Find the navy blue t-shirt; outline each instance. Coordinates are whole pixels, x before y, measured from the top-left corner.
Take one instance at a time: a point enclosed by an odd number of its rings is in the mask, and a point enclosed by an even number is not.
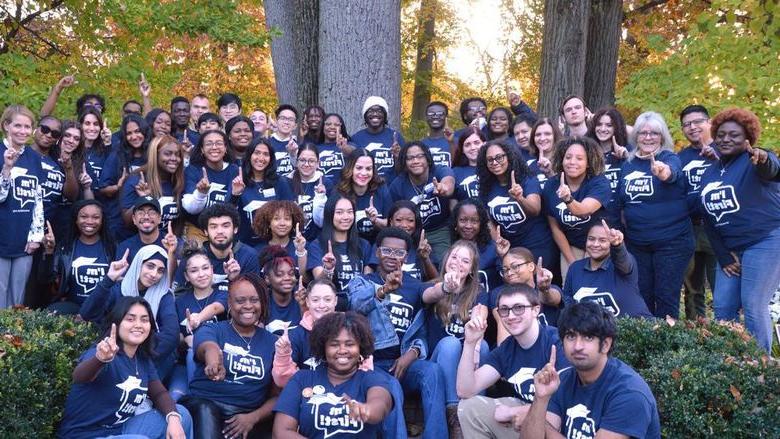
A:
[[[733,261],[728,251],[740,252],[761,241],[780,227],[780,178],[775,177],[774,181],[763,180],[759,176],[746,151],[725,164],[710,166],[703,175],[701,182],[701,205],[705,220],[709,228],[716,233],[708,235],[720,262],[723,266]],[[769,158],[777,164],[778,160],[773,152],[768,152]]]
[[[605,208],[608,204],[611,197],[610,181],[602,175],[599,175],[584,179],[578,190],[571,193],[573,199],[580,202],[587,198],[592,198],[598,201],[602,207],[593,214],[585,217],[580,217],[572,214],[565,203],[556,195],[560,184],[560,176],[551,177],[542,194],[547,216],[554,218],[566,237],[570,245],[580,249],[584,249],[588,231],[591,225],[598,221],[604,216]]]
[[[486,245],[479,249],[480,253],[479,258],[479,272],[478,270],[479,281],[484,291],[488,293],[495,288],[501,285],[502,281],[500,276],[501,258],[498,257],[495,242],[491,241]]]
[[[161,211],[161,221],[159,227],[162,232],[167,234],[168,223],[176,220],[179,216],[179,204],[173,191],[173,187],[169,181],[161,181],[162,196],[157,199],[160,205]],[[129,175],[121,191],[121,210],[132,209],[134,204],[139,197],[134,188],[140,180],[140,174]]]
[[[630,437],[636,438],[657,439],[661,438],[659,417],[655,399],[648,385],[632,368],[616,358],[609,358],[599,378],[593,383],[586,386],[581,383],[574,368],[568,368],[561,372],[559,388],[551,398],[547,410],[561,417],[561,433],[568,439],[594,438],[599,428]]]
[[[541,304],[541,310],[538,316],[538,321],[545,326],[556,326],[558,317],[562,309],[560,306],[552,306],[544,304]],[[489,293],[488,302],[488,308],[492,310],[496,309],[498,305],[498,299],[500,294],[504,287],[510,286],[510,284],[503,284],[499,287],[494,289]],[[558,286],[554,284],[550,285],[550,290],[558,291],[563,297],[562,289]]]
[[[393,201],[404,200],[410,200],[414,201],[415,197],[421,198],[417,203],[423,224],[423,228],[427,231],[433,231],[449,225],[450,210],[449,203],[449,198],[431,194],[426,194],[425,189],[426,185],[431,184],[434,177],[440,182],[446,177],[454,177],[452,169],[438,166],[434,166],[433,172],[428,171],[428,178],[424,185],[414,185],[406,173],[401,173],[390,186],[390,194]]]
[[[277,175],[282,176],[289,174],[294,170],[287,148],[288,143],[291,139],[285,141],[279,140],[273,135],[267,139],[271,146],[272,146],[275,157]]]
[[[208,207],[215,203],[224,202],[229,202],[232,192],[232,181],[238,174],[238,166],[234,164],[230,164],[225,167],[223,162],[223,169],[216,171],[205,165],[198,165],[190,164],[184,170],[185,183],[184,188],[184,194],[192,194],[196,189],[197,184],[203,177],[203,168],[205,168],[210,184],[207,196],[207,201],[204,207]],[[193,224],[198,224],[197,220],[197,216],[200,212],[193,214],[185,211],[185,217],[187,221]]]
[[[136,409],[146,398],[150,381],[160,381],[152,360],[139,351],[131,360],[121,348],[112,361],[103,365],[94,380],[86,383],[75,383],[71,385],[66,402],[62,421],[57,436],[64,439],[87,439],[121,434],[122,424],[134,416]],[[96,347],[92,346],[79,358],[79,363],[86,361],[95,356]]]
[[[297,301],[292,296],[289,303],[285,306],[278,304],[274,298],[272,293],[269,292],[269,307],[268,322],[265,327],[266,330],[278,336],[282,335],[284,327],[289,325],[289,328],[294,328],[298,326],[302,317],[302,312]]]
[[[457,313],[453,313],[445,326],[437,314],[433,305],[426,308],[426,320],[428,343],[428,348],[431,353],[441,339],[448,336],[453,336],[462,341],[465,334],[465,324],[467,321],[462,321]],[[477,304],[488,305],[488,294],[483,291],[480,291],[473,303],[469,307],[469,317],[472,308]]]
[[[190,287],[184,294],[177,295],[175,303],[180,327],[180,331],[183,336],[190,335],[187,329],[187,320],[186,311],[188,310],[193,314],[202,312],[205,308],[213,303],[221,303],[226,311],[228,307],[228,296],[227,292],[215,287],[210,295],[202,299],[197,299],[193,291]],[[201,326],[207,323],[221,321],[227,319],[227,312],[223,312],[222,314],[214,316],[210,320],[201,322]]]
[[[604,161],[605,167],[603,175],[609,180],[611,192],[610,200],[606,207],[606,216],[610,227],[623,230],[621,218],[621,209],[618,202],[618,195],[617,193],[620,180],[620,175],[622,167],[626,160],[615,157],[611,152],[604,154]]]
[[[489,192],[487,199],[483,199],[486,205],[490,218],[500,226],[502,237],[510,241],[512,246],[536,247],[552,242],[552,236],[548,224],[544,215],[529,216],[522,207],[508,192],[509,186],[503,186],[495,184]],[[528,176],[520,183],[525,197],[534,194],[541,196],[541,189],[537,180],[532,176]]]
[[[369,263],[371,251],[371,246],[365,239],[360,239],[359,245],[360,251],[360,257],[356,260],[352,260],[347,251],[347,242],[331,241],[333,253],[336,257],[336,268],[332,279],[339,293],[343,293],[347,291],[347,285],[351,279],[362,273],[365,266]],[[327,251],[327,247],[323,250],[320,245],[320,240],[316,239],[309,244],[307,263],[307,270],[311,270],[318,266],[322,266],[322,258]]]
[[[540,189],[544,189],[546,183],[548,179],[548,177],[544,172],[539,166],[537,159],[531,158],[526,162],[530,170],[530,174],[534,176],[537,181],[539,185]],[[525,187],[522,188],[525,190]]]
[[[451,161],[450,144],[446,137],[439,137],[435,138],[427,137],[421,140],[421,142],[428,147],[433,159],[434,165],[437,166],[451,167],[452,165]]]
[[[205,342],[214,342],[221,348],[223,356],[223,364],[226,371],[225,379],[221,381],[213,381],[204,374],[205,364],[196,359],[196,369],[190,385],[190,392],[194,396],[240,407],[249,410],[257,409],[266,401],[272,383],[271,370],[277,337],[263,329],[257,327],[251,339],[241,337],[228,320],[204,325],[197,330],[194,337],[193,351],[197,352],[200,345]]]
[[[313,220],[313,213],[314,199],[316,195],[315,189],[319,184],[319,175],[323,175],[318,172],[312,182],[300,182],[300,193],[295,194],[295,188],[291,178],[284,177],[291,192],[294,198],[292,198],[301,209],[304,217],[304,223],[302,227],[302,233],[307,241],[311,241],[320,235],[321,229]],[[323,178],[323,183],[326,189],[326,193],[330,193],[332,186],[332,181],[328,178]]]
[[[417,254],[417,250],[410,250],[407,254],[401,269],[402,273],[407,273],[414,278],[421,281],[424,280],[425,274],[425,270],[422,259]],[[377,248],[375,244],[371,247],[371,255],[369,261],[369,265],[374,266],[378,265],[379,262],[376,253]],[[435,266],[439,265],[435,258],[434,254],[430,255],[432,262]]]
[[[97,192],[99,188],[99,182],[106,161],[110,153],[107,149],[102,155],[94,147],[86,149],[85,154],[85,163],[88,174],[92,180],[91,188],[95,194],[96,198],[100,199]]]
[[[283,177],[279,177],[273,187],[266,188],[263,184],[252,181],[247,186],[239,197],[232,197],[238,208],[241,215],[238,238],[242,242],[248,245],[254,246],[260,243],[260,237],[256,235],[252,227],[255,212],[267,202],[274,200],[295,200],[295,197],[289,184],[289,180]]]
[[[57,217],[55,212],[63,202],[63,190],[65,183],[65,173],[61,165],[55,160],[48,155],[40,155],[42,171],[40,182],[41,187],[43,191],[43,198],[44,214],[46,219],[52,221]]]
[[[0,254],[5,258],[14,258],[28,255],[25,251],[29,231],[32,223],[36,197],[37,192],[43,178],[40,155],[29,147],[25,147],[23,152],[18,158],[10,173],[11,183],[7,198],[0,205]],[[0,155],[4,155],[7,148],[4,143],[0,140]]]
[[[93,244],[86,244],[77,239],[75,239],[72,256],[71,275],[69,278],[68,293],[68,300],[77,304],[82,304],[94,289],[100,280],[104,278],[108,270],[109,265],[113,260],[110,255],[106,254],[103,243],[99,241]]]
[[[291,358],[300,370],[314,370],[319,366],[321,362],[315,359],[311,354],[310,337],[310,331],[301,325],[299,325],[289,330],[288,335],[292,350]]]
[[[649,318],[653,317],[640,293],[638,283],[638,268],[633,256],[626,252],[627,257],[633,261],[633,269],[628,275],[619,274],[611,258],[604,261],[600,267],[594,270],[590,269],[590,258],[581,259],[571,264],[565,280],[562,298],[566,304],[583,301],[595,301],[613,313],[617,317],[640,317]]]
[[[331,183],[336,183],[340,178],[341,171],[345,164],[344,155],[338,147],[335,142],[318,144],[317,146],[319,154],[319,170],[322,172],[326,179],[331,181]]]
[[[686,198],[687,186],[677,155],[669,151],[660,151],[654,160],[667,164],[673,174],[667,182],[663,182],[653,175],[650,169],[650,160],[641,159],[636,157],[624,163],[621,172],[618,195],[625,219],[627,241],[639,245],[646,245],[663,242],[691,233],[691,225]]]
[[[362,195],[355,197],[356,210],[355,215],[357,228],[361,238],[365,239],[372,242],[378,233],[378,230],[370,220],[365,210],[369,208],[372,195],[374,206],[377,210],[380,219],[388,219],[389,212],[393,204],[393,201],[386,185],[382,185],[373,194],[367,191]]]
[[[371,153],[374,158],[375,166],[378,174],[383,177],[388,184],[392,182],[395,176],[394,166],[395,164],[391,148],[393,144],[393,134],[397,132],[397,141],[402,148],[406,143],[401,133],[394,130],[386,126],[382,131],[376,134],[369,133],[367,129],[363,129],[352,135],[351,142],[356,146],[362,148]]]
[[[692,218],[700,219],[700,213],[698,208],[702,186],[701,185],[701,180],[704,173],[711,166],[718,163],[718,161],[707,158],[700,155],[702,149],[691,146],[689,146],[679,151],[678,155],[687,184],[687,191],[689,207],[692,213]]]
[[[331,384],[324,367],[316,370],[301,370],[294,375],[282,392],[273,411],[285,414],[297,420],[299,424],[298,433],[310,439],[325,439],[329,438],[340,439],[377,438],[381,430],[381,424],[369,424],[349,417],[349,408],[341,397],[346,394],[352,399],[362,403],[366,402],[368,392],[372,387],[389,388],[387,381],[379,372],[358,370],[350,379],[336,386]]]
[[[233,246],[233,254],[240,267],[240,274],[249,273],[253,273],[260,274],[259,260],[257,250],[242,243],[239,243]],[[203,247],[211,262],[213,267],[214,278],[213,283],[214,285],[227,282],[227,276],[224,270],[224,264],[229,258],[220,259],[211,251],[209,243],[205,242]],[[174,278],[174,287],[184,285],[185,281],[184,274],[184,266],[179,263]]]
[[[555,345],[558,353],[555,366],[558,371],[570,365],[564,354],[563,347],[559,337],[557,328],[550,326],[539,325],[539,334],[535,343],[527,349],[522,348],[512,336],[507,337],[501,344],[490,352],[485,363],[494,369],[512,385],[516,397],[527,403],[532,403],[534,395],[533,374],[547,364],[549,360],[552,346]]]
[[[132,261],[139,250],[146,245],[142,242],[139,234],[135,234],[120,243],[117,247],[114,260],[118,260],[123,257],[125,250],[129,250],[128,261]],[[165,235],[161,232],[155,242],[147,245],[156,245],[165,248],[163,241]]]
[[[479,180],[476,171],[476,167],[470,166],[462,166],[453,168],[453,171],[456,183],[455,198],[459,201],[469,198],[475,198],[479,197]]]
[[[100,189],[115,185],[118,183],[125,167],[128,173],[132,172],[144,165],[146,162],[143,157],[133,157],[126,163],[123,149],[117,149],[109,154],[103,165],[98,186]],[[104,204],[104,216],[112,232],[118,234],[118,238],[123,239],[130,236],[133,232],[123,223],[120,201],[122,194],[122,188],[120,188],[116,195],[110,198],[102,196],[97,198]]]

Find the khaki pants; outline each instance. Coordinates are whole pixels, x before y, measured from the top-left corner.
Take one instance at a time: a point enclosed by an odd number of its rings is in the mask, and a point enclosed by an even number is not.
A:
[[[494,415],[496,406],[500,404],[511,407],[526,405],[524,402],[517,398],[507,397],[496,399],[480,396],[476,396],[468,399],[461,400],[458,406],[458,415],[464,438],[499,438],[517,439],[520,433],[513,428],[511,424],[507,425],[499,423],[495,420]]]

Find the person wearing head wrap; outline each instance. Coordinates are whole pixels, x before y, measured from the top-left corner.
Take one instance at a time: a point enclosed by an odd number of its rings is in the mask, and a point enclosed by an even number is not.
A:
[[[174,296],[169,291],[170,281],[166,274],[168,259],[166,251],[158,245],[148,245],[141,248],[130,263],[128,261],[129,249],[120,260],[111,263],[105,277],[98,283],[90,297],[82,305],[79,313],[85,321],[101,322],[113,307],[115,302],[122,296],[130,297],[141,296],[150,304],[158,328],[155,365],[163,381],[172,369],[175,351],[179,341],[178,321],[176,312]]]

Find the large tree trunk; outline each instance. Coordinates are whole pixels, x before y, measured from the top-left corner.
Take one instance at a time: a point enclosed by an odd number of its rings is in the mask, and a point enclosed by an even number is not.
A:
[[[277,93],[280,103],[293,104],[302,111],[306,106],[317,104],[318,95],[318,69],[319,59],[317,46],[319,22],[319,0],[266,0],[264,3],[267,27],[277,29],[282,35],[272,38],[271,49]]]
[[[389,105],[389,125],[398,128],[400,119],[400,0],[385,0],[377,2],[358,2],[347,0],[327,0],[320,4],[319,60],[319,103],[329,112],[339,112],[344,118],[349,132],[353,133],[363,128],[364,124],[361,111],[363,103],[368,96],[375,95],[385,98]]]
[[[582,95],[584,91],[584,81],[590,0],[546,0],[544,16],[544,31],[542,47],[542,59],[540,84],[539,89],[540,93],[538,111],[541,116],[557,118],[560,102],[566,95],[573,94]]]
[[[437,0],[422,0],[419,14],[418,25],[417,59],[414,79],[415,79],[411,117],[412,123],[416,120],[423,121],[426,119],[426,108],[431,99],[434,52],[435,28],[435,18],[437,10]]]
[[[589,22],[586,64],[584,98],[590,109],[594,112],[601,107],[614,105],[619,46],[621,37],[621,25],[623,18],[623,0],[592,0]]]

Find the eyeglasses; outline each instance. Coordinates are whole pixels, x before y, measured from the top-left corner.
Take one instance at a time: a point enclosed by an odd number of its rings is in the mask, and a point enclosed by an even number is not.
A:
[[[445,113],[443,112],[427,112],[427,117],[434,118],[441,118],[445,116]]]
[[[300,159],[297,161],[301,164],[306,165],[314,165],[318,164],[318,160],[316,159]]]
[[[40,125],[39,127],[41,134],[45,135],[49,134],[52,138],[56,139],[60,138],[62,134],[61,131],[53,129],[50,127],[46,125]]]
[[[507,156],[504,152],[503,154],[500,154],[493,157],[488,157],[486,160],[489,165],[495,164],[499,164],[504,162]]]
[[[247,303],[247,301],[251,304],[256,304],[260,303],[260,298],[255,296],[256,297],[245,297],[234,299],[234,302],[238,305],[243,305]]]
[[[468,109],[469,110],[473,112],[483,112],[487,110],[486,106],[469,106]]]
[[[382,246],[384,247],[379,247],[380,253],[384,256],[389,257],[402,258],[406,256],[407,252],[405,249],[392,248]]]
[[[699,126],[701,125],[709,119],[706,118],[699,118],[701,119],[697,119],[687,122],[683,123],[682,126],[684,128],[689,128],[694,125]]]
[[[500,317],[509,317],[510,309],[515,316],[522,316],[527,308],[532,308],[534,305],[523,305],[517,304],[511,307],[501,306],[496,309]]]
[[[425,154],[419,154],[415,155],[410,155],[406,157],[406,161],[409,162],[411,162],[417,160],[423,160],[426,158]]]
[[[652,131],[642,131],[637,133],[637,137],[653,138],[662,136],[660,132]]]
[[[207,148],[218,147],[224,147],[225,145],[226,144],[222,141],[218,141],[216,142],[204,142],[203,146]]]
[[[277,119],[278,121],[285,122],[296,122],[296,118],[294,117],[283,116],[279,116]]]
[[[135,210],[134,214],[140,217],[148,217],[159,216],[160,214],[157,210],[153,209],[146,209],[144,210]]]
[[[531,261],[525,261],[527,262],[513,264],[508,267],[503,267],[500,272],[501,276],[503,277],[509,274],[510,272],[519,270],[521,267],[527,264],[531,263]]]

